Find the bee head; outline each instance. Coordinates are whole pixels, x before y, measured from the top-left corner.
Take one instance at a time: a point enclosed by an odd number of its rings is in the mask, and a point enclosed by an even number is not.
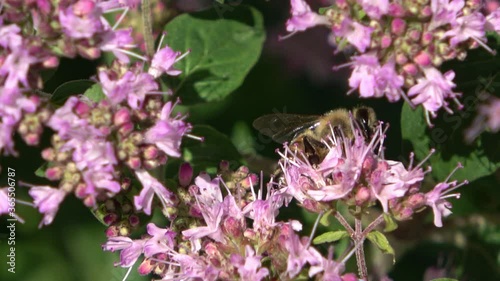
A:
[[[370,140],[373,134],[374,129],[377,123],[377,120],[376,115],[373,109],[369,107],[361,106],[362,107],[358,107],[353,110],[353,116],[359,128],[365,139],[366,140]]]

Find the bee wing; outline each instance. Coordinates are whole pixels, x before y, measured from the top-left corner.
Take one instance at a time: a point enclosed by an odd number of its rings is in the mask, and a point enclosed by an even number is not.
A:
[[[253,123],[253,127],[258,130],[262,134],[272,138],[275,141],[279,143],[283,143],[292,139],[298,134],[307,129],[312,129],[318,125],[320,116],[316,115],[304,115],[290,114],[278,113],[276,114],[271,114],[262,116],[256,119]]]

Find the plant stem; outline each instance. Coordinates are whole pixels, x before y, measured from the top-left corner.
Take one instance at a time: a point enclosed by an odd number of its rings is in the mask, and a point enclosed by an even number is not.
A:
[[[346,230],[349,234],[352,239],[354,239],[355,233],[353,229],[350,225],[345,219],[340,212],[336,211],[335,213],[335,217],[339,222]]]
[[[362,233],[362,237],[366,237],[368,234],[369,233],[382,222],[384,221],[384,218],[382,213],[381,215],[380,215],[366,227]]]
[[[148,0],[142,0],[142,11],[143,31],[144,39],[145,43],[146,53],[148,57],[152,57],[154,53],[154,45],[153,32],[152,19],[150,1]]]
[[[360,279],[366,281],[368,276],[365,258],[364,253],[364,249],[363,245],[360,245],[356,250],[356,258],[358,270],[359,275]],[[365,237],[363,234],[362,223],[361,218],[359,218],[355,217],[355,233],[354,238],[355,246],[359,245],[364,243]]]

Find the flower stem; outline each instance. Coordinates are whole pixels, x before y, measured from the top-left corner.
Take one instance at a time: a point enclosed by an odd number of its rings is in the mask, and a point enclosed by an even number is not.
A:
[[[381,215],[380,215],[366,227],[362,233],[361,237],[366,237],[368,234],[369,233],[382,222],[384,221],[384,218],[382,213]]]
[[[360,245],[356,250],[356,258],[359,276],[361,280],[366,281],[368,276],[365,258],[364,253],[364,249],[363,245]],[[361,218],[359,218],[355,217],[355,233],[354,238],[355,246],[357,246],[361,243],[362,244],[364,243],[365,237],[363,234],[362,223]],[[357,209],[361,207],[356,207]],[[359,214],[359,210],[357,210],[358,212]]]
[[[342,215],[339,211],[335,212],[335,217],[339,222],[346,230],[349,233],[350,237],[354,239],[355,233],[353,229],[350,225]]]
[[[142,0],[142,11],[143,31],[144,39],[145,43],[146,53],[148,57],[152,57],[154,53],[154,45],[153,32],[152,19],[150,1],[148,0]]]

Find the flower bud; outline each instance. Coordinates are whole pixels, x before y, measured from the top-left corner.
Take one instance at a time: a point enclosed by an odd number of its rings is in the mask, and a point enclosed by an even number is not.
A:
[[[403,66],[403,71],[408,74],[413,76],[417,75],[418,71],[418,69],[416,65],[412,63],[408,63]]]
[[[420,12],[420,17],[423,18],[427,18],[431,16],[432,16],[432,10],[430,6],[428,5],[427,5],[423,7]]]
[[[392,3],[389,5],[389,9],[388,14],[393,17],[404,17],[405,15],[405,9],[401,4],[397,3]]]
[[[150,145],[144,149],[143,154],[145,159],[150,160],[157,158],[159,153],[159,149],[155,146],[154,145]]]
[[[258,184],[259,177],[255,174],[251,174],[244,179],[240,181],[240,184],[245,188],[249,188]]]
[[[391,45],[392,41],[392,39],[390,35],[386,34],[384,34],[381,39],[380,42],[380,47],[384,49],[389,47]]]
[[[130,122],[130,113],[128,109],[126,108],[121,108],[114,114],[113,118],[113,122],[115,124],[113,125],[120,126],[126,123]]]
[[[55,153],[53,148],[47,148],[43,150],[41,154],[43,159],[47,161],[54,161],[55,159]]]
[[[430,56],[427,52],[423,51],[422,51],[416,55],[413,60],[414,60],[414,62],[420,66],[425,67],[431,65],[431,60]]]
[[[406,201],[406,203],[410,209],[411,208],[414,209],[418,209],[424,206],[426,201],[425,196],[423,193],[418,193],[410,195]]]
[[[136,170],[140,168],[142,163],[140,158],[138,157],[130,157],[126,162],[129,167],[134,170]]]
[[[137,269],[139,273],[139,274],[143,275],[147,275],[147,274],[151,273],[155,266],[154,262],[149,259],[144,259],[144,261],[139,265]]]
[[[64,171],[60,168],[62,167],[50,167],[52,168],[48,168],[45,172],[45,177],[50,180],[53,181],[60,180],[62,176],[63,172]]]
[[[118,215],[115,213],[109,213],[105,215],[102,220],[103,220],[104,224],[108,225],[109,226],[114,223],[117,222],[118,218]]]
[[[118,236],[119,232],[118,234],[118,229],[116,225],[112,225],[108,227],[105,232],[106,237],[108,237],[109,238]]]
[[[138,216],[136,215],[131,215],[128,220],[128,221],[131,226],[131,227],[135,228],[136,227],[140,224],[140,220]]]
[[[193,169],[191,165],[189,163],[185,162],[180,165],[178,174],[179,184],[184,187],[188,186],[191,183],[193,175]]]
[[[434,35],[432,32],[427,31],[422,34],[422,40],[421,44],[424,46],[426,46],[428,45],[433,41]]]
[[[242,234],[241,227],[239,221],[233,217],[228,217],[223,223],[222,228],[226,235],[232,238],[239,238]]]
[[[355,198],[355,202],[357,206],[360,206],[364,204],[369,200],[371,196],[370,189],[369,189],[366,187],[361,187],[356,193]]]
[[[47,58],[42,62],[43,67],[48,68],[54,68],[58,66],[59,65],[59,61],[57,57],[55,56],[51,56]]]
[[[391,24],[391,32],[396,35],[402,35],[405,31],[406,26],[406,22],[403,19],[399,18],[394,18]]]
[[[87,0],[80,0],[73,5],[73,11],[76,16],[80,16],[82,17],[87,15],[91,13],[93,10],[95,6],[95,4],[93,1]]]
[[[80,101],[78,101],[74,107],[74,112],[80,117],[84,117],[88,116],[89,113],[91,109],[90,107],[87,103]]]

